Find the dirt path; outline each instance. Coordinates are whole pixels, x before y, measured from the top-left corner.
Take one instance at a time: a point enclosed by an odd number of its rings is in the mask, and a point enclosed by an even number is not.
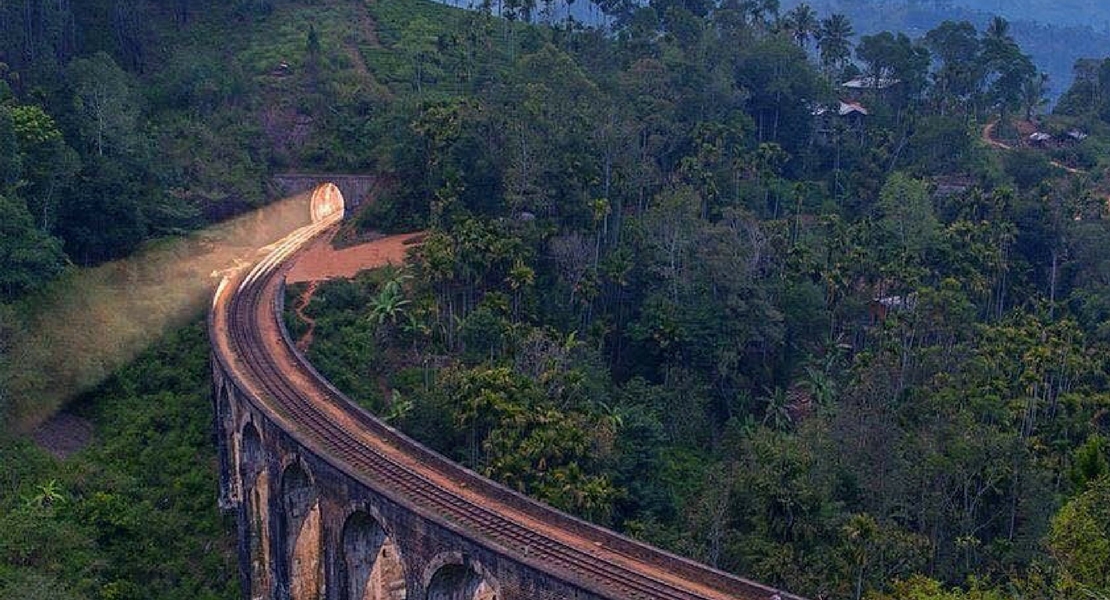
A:
[[[1005,150],[1012,150],[1013,148],[1009,145],[994,139],[993,134],[994,129],[998,121],[991,121],[984,126],[981,133],[981,138],[983,142],[991,146]]]
[[[392,94],[388,87],[380,83],[369,67],[357,41],[349,41],[345,46],[345,50],[356,72],[369,86],[375,93],[387,99],[392,98]],[[362,37],[361,41],[371,48],[380,48],[380,43],[377,33],[376,23],[367,12],[367,7],[363,6],[356,22],[357,28]]]
[[[304,333],[296,342],[296,348],[302,352],[305,352],[312,342],[316,323],[315,319],[307,315],[305,311],[318,287],[318,281],[311,281],[298,299],[294,309],[295,313],[299,319],[308,325],[307,329]]]
[[[369,242],[337,250],[332,247],[332,235],[326,236],[315,242],[296,261],[286,278],[288,283],[308,283],[307,287],[298,298],[293,309],[298,318],[307,325],[306,331],[295,343],[298,350],[304,353],[313,342],[316,321],[305,312],[321,281],[336,278],[352,278],[362,271],[382,267],[388,264],[403,264],[409,248],[419,243],[426,234],[419,233],[386,236]]]
[[[997,140],[993,137],[994,131],[997,121],[992,121],[984,126],[981,133],[981,138],[983,142],[991,146],[1004,150],[1014,150],[1013,146]],[[1068,166],[1058,161],[1049,159],[1050,164],[1072,174],[1085,174],[1087,171]]]

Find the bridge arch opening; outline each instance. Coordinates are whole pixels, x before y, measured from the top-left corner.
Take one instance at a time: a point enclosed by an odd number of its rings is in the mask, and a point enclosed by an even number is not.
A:
[[[340,595],[341,600],[404,600],[407,596],[403,562],[392,539],[378,521],[365,511],[356,511],[349,516],[344,525],[342,539],[342,558],[340,563],[342,588]]]
[[[499,596],[495,582],[479,573],[473,564],[451,563],[439,568],[432,577],[427,587],[427,600],[497,600]]]
[[[231,393],[227,386],[217,385],[215,393],[216,397],[217,446],[220,465],[221,501],[237,499],[240,486],[237,476],[239,462],[236,449],[231,441],[234,437],[234,414],[230,401]]]
[[[310,204],[311,218],[314,224],[329,218],[341,219],[344,215],[345,209],[345,200],[339,188],[334,183],[329,182],[318,185],[313,191]]]
[[[285,544],[286,567],[283,571],[282,587],[288,590],[288,599],[293,600],[317,600],[323,597],[324,586],[323,563],[323,540],[319,496],[312,478],[299,461],[295,461],[286,468],[282,477],[282,522],[281,535]]]
[[[253,424],[247,423],[243,428],[240,438],[240,471],[246,517],[244,537],[247,546],[250,578],[247,598],[258,599],[270,597],[272,588],[272,558],[270,538],[267,528],[270,521],[270,482],[259,432]]]

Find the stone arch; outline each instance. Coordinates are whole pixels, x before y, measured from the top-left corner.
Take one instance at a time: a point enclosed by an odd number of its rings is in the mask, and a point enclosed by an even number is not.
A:
[[[215,387],[215,430],[219,468],[220,495],[219,500],[221,508],[231,508],[239,501],[241,488],[238,473],[239,467],[238,448],[235,442],[236,434],[234,409],[231,400],[231,392],[227,386],[217,383]]]
[[[336,214],[342,219],[345,209],[345,200],[338,186],[330,182],[318,184],[313,192],[310,203],[311,222],[315,223]]]
[[[393,539],[377,519],[365,510],[358,510],[349,515],[344,524],[341,538],[340,575],[340,600],[404,600],[407,595],[403,562]]]
[[[260,434],[258,429],[253,422],[248,421],[242,426],[239,436],[238,462],[239,466],[239,471],[245,487],[251,486],[258,475],[265,470],[265,455]]]
[[[243,426],[240,438],[239,459],[243,506],[246,515],[243,536],[250,565],[247,596],[253,600],[271,597],[272,585],[272,546],[269,532],[270,514],[270,478],[265,462],[265,456],[260,435],[256,427],[249,422]]]
[[[312,477],[301,461],[297,460],[288,465],[282,474],[281,493],[281,525],[279,534],[284,546],[280,585],[284,593],[278,597],[293,600],[318,600],[323,597],[324,588],[323,533],[319,495]]]
[[[437,556],[428,567],[425,586],[427,600],[496,600],[500,599],[499,587],[495,579],[488,574],[480,564],[457,553]]]

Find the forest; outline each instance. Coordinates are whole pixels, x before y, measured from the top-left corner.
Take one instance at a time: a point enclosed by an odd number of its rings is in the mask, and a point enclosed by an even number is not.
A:
[[[1107,598],[1110,594],[1110,301],[1110,181],[1110,59],[1093,55],[1073,64],[1074,81],[1047,115],[1047,83],[1006,22],[945,21],[917,36],[891,30],[858,36],[849,16],[765,0],[602,2],[609,30],[569,23],[530,24],[536,3],[511,2],[464,11],[416,0],[239,0],[0,4],[0,85],[2,405],[8,410],[35,401],[7,393],[23,366],[11,354],[42,298],[66,292],[71,273],[261,205],[271,194],[268,177],[286,170],[381,173],[389,185],[341,236],[350,243],[382,232],[429,231],[408,265],[323,285],[305,308],[296,305],[304,290],[291,285],[286,303],[316,320],[310,360],[356,401],[451,458],[563,510],[725,570],[814,598],[887,599]],[[177,332],[72,405],[96,426],[96,442],[70,459],[54,460],[7,427],[0,448],[8,484],[0,495],[0,597],[234,597],[234,530],[215,510],[214,448],[208,448],[205,351],[200,325]],[[286,319],[295,336],[305,327],[292,310]],[[168,527],[191,532],[165,545]]]

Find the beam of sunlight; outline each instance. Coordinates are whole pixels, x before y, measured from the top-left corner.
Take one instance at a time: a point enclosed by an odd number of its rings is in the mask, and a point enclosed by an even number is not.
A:
[[[246,266],[258,259],[258,250],[315,219],[343,208],[342,197],[332,184],[325,184],[313,192],[296,195],[185,237],[155,241],[131,257],[93,268],[72,271],[25,302],[22,327],[16,327],[7,341],[4,387],[8,393],[7,428],[25,432],[52,416],[76,395],[95,386],[167,332],[196,318],[206,309],[217,284],[228,271]]]

